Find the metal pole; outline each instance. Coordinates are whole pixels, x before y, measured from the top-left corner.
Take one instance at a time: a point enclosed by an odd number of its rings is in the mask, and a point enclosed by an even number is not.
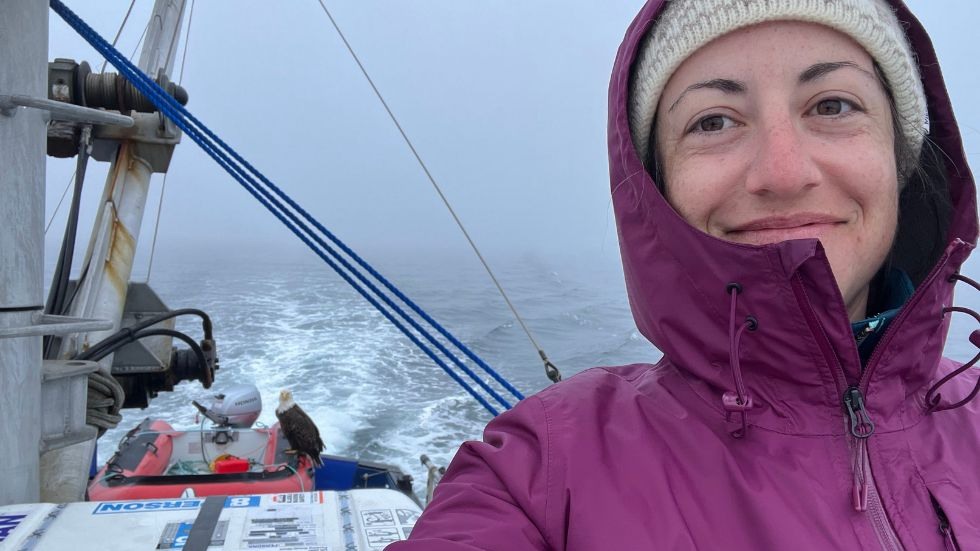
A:
[[[53,100],[22,95],[0,95],[0,113],[10,112],[18,107],[28,107],[48,111],[53,119],[94,124],[117,125],[131,128],[134,124],[134,120],[130,117],[97,109],[87,108]]]
[[[43,248],[46,142],[46,113],[37,110],[19,109],[0,116],[0,260],[0,328],[32,326],[34,312],[43,308]],[[38,501],[39,493],[38,451],[41,437],[41,337],[0,338],[0,448],[4,452],[0,466],[0,505]],[[46,98],[48,21],[48,6],[44,0],[4,0],[0,7],[0,91]]]
[[[62,357],[74,354],[85,344],[92,344],[120,329],[123,313],[153,167],[150,162],[140,155],[138,142],[122,142],[108,175],[102,203],[96,221],[85,261],[86,275],[71,309],[71,315],[111,320],[114,326],[109,330],[84,334],[64,342]],[[47,501],[73,501],[81,498],[94,446],[92,441],[45,453],[42,459],[42,497]],[[161,68],[168,72],[172,66],[185,2],[181,0],[156,0],[138,67],[154,79]],[[99,363],[111,369],[113,355],[109,355]]]

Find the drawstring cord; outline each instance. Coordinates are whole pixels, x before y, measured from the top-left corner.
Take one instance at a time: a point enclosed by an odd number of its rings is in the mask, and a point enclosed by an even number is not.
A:
[[[938,390],[949,381],[972,368],[980,359],[980,352],[971,359],[971,360],[942,378],[929,389],[926,395],[927,412],[929,413],[959,408],[973,400],[980,391],[980,380],[979,378],[972,391],[963,399],[955,403],[946,405],[941,404],[942,397]],[[971,309],[957,306],[943,307],[943,316],[953,312],[968,314],[980,324],[980,314]],[[951,276],[949,280],[954,283],[958,280],[966,283],[980,292],[980,284],[968,277],[956,273]],[[980,330],[975,330],[968,336],[971,343],[980,348]]]
[[[741,324],[737,324],[737,297],[742,291],[742,286],[737,283],[729,283],[726,288],[731,297],[729,328],[730,350],[730,363],[735,387],[735,391],[726,391],[722,397],[723,406],[730,416],[733,412],[740,416],[741,427],[731,432],[732,437],[739,439],[746,435],[748,426],[747,421],[747,411],[753,407],[752,397],[746,392],[741,372],[739,355],[741,338],[745,330],[754,331],[758,328],[758,321],[752,316],[747,316]]]

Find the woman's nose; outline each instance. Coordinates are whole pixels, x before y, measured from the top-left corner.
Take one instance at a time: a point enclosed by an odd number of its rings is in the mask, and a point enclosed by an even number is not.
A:
[[[761,129],[757,139],[756,152],[746,180],[746,190],[754,194],[777,196],[791,196],[802,193],[819,184],[819,172],[814,164],[813,158],[800,129],[785,119],[765,126]]]

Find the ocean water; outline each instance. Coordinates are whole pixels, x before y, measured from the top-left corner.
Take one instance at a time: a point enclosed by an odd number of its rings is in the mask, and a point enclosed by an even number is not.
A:
[[[418,457],[425,452],[439,465],[447,465],[462,441],[479,438],[491,415],[328,268],[315,262],[253,262],[160,264],[149,282],[170,308],[197,307],[211,315],[221,366],[212,390],[205,390],[197,383],[182,383],[171,393],[161,393],[146,410],[125,410],[123,423],[99,440],[99,463],[106,461],[125,432],[145,417],[162,417],[181,429],[196,426],[196,411],[190,402],[204,398],[232,383],[251,382],[261,391],[264,408],[259,422],[272,425],[279,389],[291,388],[297,401],[318,424],[329,452],[392,464],[414,476],[416,491],[424,492],[426,476]],[[620,272],[615,265],[586,269],[580,265],[560,268],[526,257],[494,268],[541,346],[567,377],[593,366],[657,361],[661,354],[638,333],[632,321]],[[449,262],[392,262],[381,268],[384,274],[527,396],[549,385],[536,353],[484,272],[472,264],[460,268]],[[965,361],[976,351],[968,341],[972,320],[960,315],[954,318],[946,354]],[[957,292],[958,303],[978,308],[980,295],[967,287]],[[202,331],[195,317],[180,320],[178,327],[199,340]]]
[[[264,405],[259,422],[272,425],[280,388],[291,388],[295,399],[317,423],[330,454],[354,456],[396,465],[413,475],[417,492],[424,492],[426,475],[418,457],[425,452],[437,464],[446,466],[463,440],[477,439],[492,416],[363,299],[326,266],[313,262],[208,264],[197,267],[157,265],[149,283],[170,308],[193,307],[206,311],[212,318],[221,366],[213,388],[205,391],[198,382],[180,384],[173,393],[162,393],[144,410],[123,410],[124,422],[99,439],[99,463],[106,461],[125,432],[146,417],[163,417],[180,429],[198,426],[191,400],[201,400],[231,383],[248,382],[258,386]],[[538,342],[567,377],[591,366],[656,361],[660,355],[634,328],[620,272],[615,268],[562,270],[527,257],[494,269]],[[388,266],[381,271],[432,316],[527,396],[550,384],[536,352],[486,275],[479,266],[459,267],[447,262],[403,262]],[[199,340],[202,332],[197,318],[189,316],[179,321],[178,328]]]

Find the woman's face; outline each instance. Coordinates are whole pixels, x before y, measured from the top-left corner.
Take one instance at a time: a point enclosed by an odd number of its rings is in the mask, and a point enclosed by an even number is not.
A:
[[[852,320],[864,318],[869,284],[884,260],[893,242],[897,222],[898,188],[890,103],[868,54],[850,38],[824,26],[799,22],[771,22],[732,32],[706,45],[686,60],[671,77],[658,105],[655,142],[668,201],[692,226],[721,239],[739,243],[762,244],[802,238],[819,238],[824,247]]]

